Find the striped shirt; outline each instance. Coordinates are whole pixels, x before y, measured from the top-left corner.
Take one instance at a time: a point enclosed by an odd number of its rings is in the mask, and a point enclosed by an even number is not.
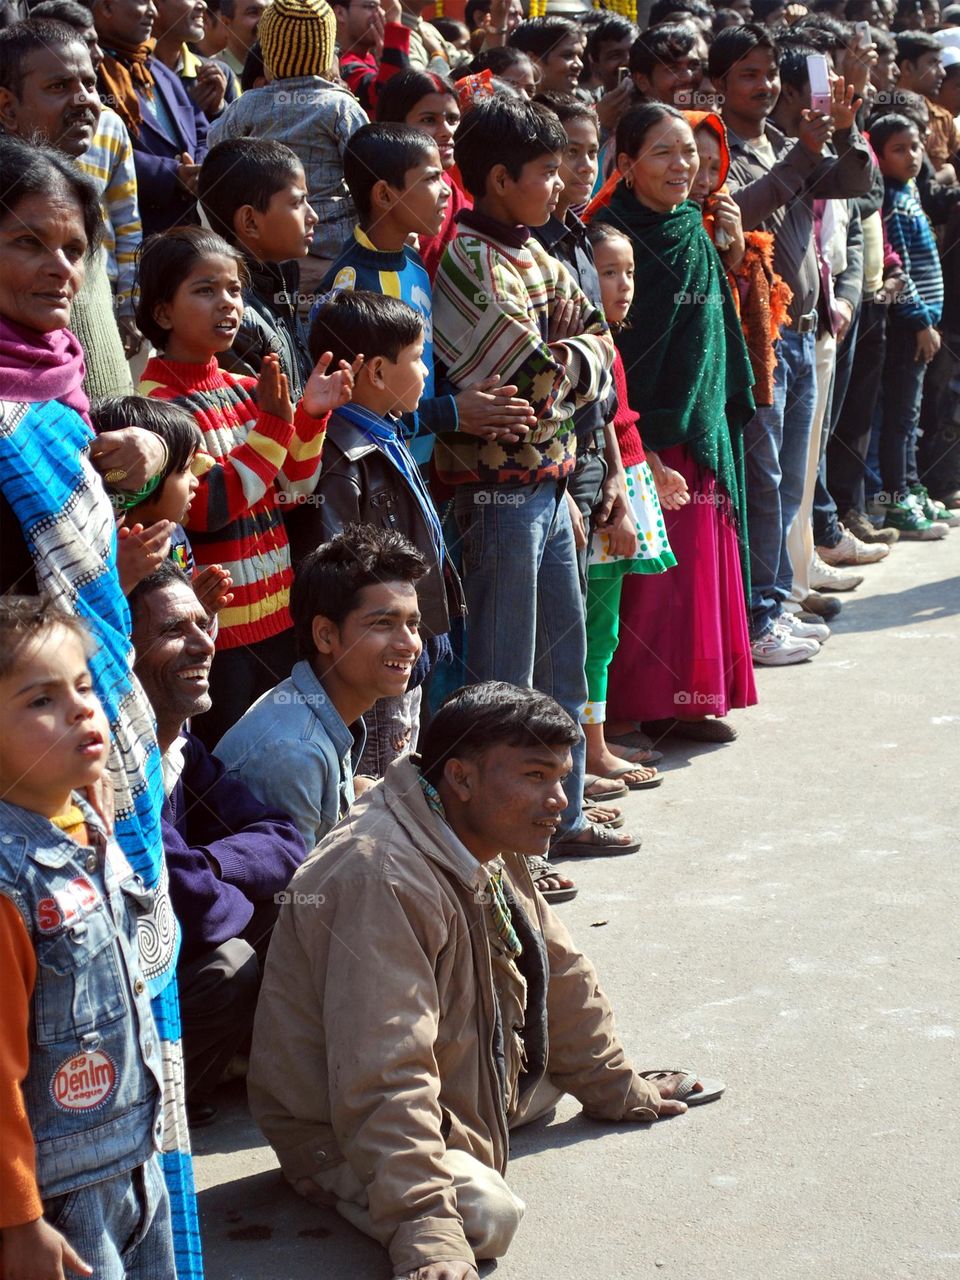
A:
[[[177,363],[155,356],[147,363],[139,389],[142,394],[176,403],[191,413],[203,437],[202,448],[214,459],[214,465],[203,474],[186,523],[197,567],[220,563],[233,577],[234,602],[219,612],[218,648],[227,649],[252,644],[283,632],[290,627],[289,596],[292,574],[289,546],[283,518],[284,504],[293,504],[312,493],[319,476],[327,416],[312,418],[298,405],[293,424],[256,408],[256,380],[220,369],[214,357],[206,364]]]
[[[115,294],[117,315],[133,315],[136,297],[135,282],[136,260],[142,237],[142,229],[132,146],[127,129],[120,117],[111,108],[103,107],[97,130],[87,150],[77,161],[78,167],[94,180],[100,195],[104,214],[104,232],[103,245],[106,251],[108,275]]]
[[[905,184],[885,176],[883,218],[890,246],[900,257],[908,281],[893,310],[893,317],[918,331],[938,324],[942,316],[944,293],[943,276],[936,242],[932,229],[920,203],[916,183],[912,180]]]

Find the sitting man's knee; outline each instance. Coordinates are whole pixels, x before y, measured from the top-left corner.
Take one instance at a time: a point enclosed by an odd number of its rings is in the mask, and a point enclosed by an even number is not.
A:
[[[477,1259],[499,1258],[505,1255],[518,1229],[526,1208],[525,1203],[515,1195],[499,1173],[486,1167],[467,1153],[448,1149],[445,1159],[455,1178],[457,1195],[457,1207],[463,1221],[465,1235]]]

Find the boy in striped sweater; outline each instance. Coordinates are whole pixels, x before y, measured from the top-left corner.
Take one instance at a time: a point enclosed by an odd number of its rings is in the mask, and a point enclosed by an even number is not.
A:
[[[531,236],[528,227],[546,224],[563,190],[558,168],[568,140],[554,112],[520,99],[494,98],[478,104],[456,131],[455,160],[475,208],[458,216],[458,236],[447,248],[434,285],[434,340],[437,363],[457,387],[494,374],[515,386],[536,415],[536,426],[527,433],[491,426],[484,436],[451,433],[438,438],[433,461],[440,480],[455,488],[455,515],[462,542],[462,571],[468,611],[467,664],[471,680],[499,679],[550,694],[578,723],[586,700],[584,611],[565,485],[577,461],[573,411],[609,391],[614,347],[601,312],[590,303],[565,268]],[[566,854],[627,852],[640,846],[627,835],[586,821],[582,813],[584,754],[582,740],[573,751],[573,768],[564,785],[568,802],[556,844]]]
[[[948,527],[937,519],[939,509],[920,484],[917,469],[917,443],[925,370],[940,349],[939,325],[943,304],[943,278],[935,238],[919,199],[915,179],[922,165],[923,149],[917,126],[904,116],[893,114],[882,117],[870,129],[870,140],[885,182],[883,217],[890,245],[900,258],[907,282],[890,314],[882,383],[883,409],[880,442],[880,461],[886,526],[898,529],[902,537],[926,541],[943,537]]]
[[[242,318],[245,269],[242,254],[211,231],[187,226],[148,240],[139,267],[138,325],[143,333],[163,354],[148,361],[140,388],[145,395],[175,402],[192,413],[214,465],[202,475],[187,521],[195,561],[201,567],[218,563],[232,577],[234,600],[219,613],[218,645],[210,676],[211,711],[200,721],[198,736],[211,747],[260,695],[289,674],[294,658],[289,601],[292,569],[282,507],[312,494],[318,475],[328,412],[350,399],[354,374],[348,365],[328,375],[329,353],[319,359],[294,413],[277,355],[267,355],[258,380],[219,369],[215,355],[231,346]]]

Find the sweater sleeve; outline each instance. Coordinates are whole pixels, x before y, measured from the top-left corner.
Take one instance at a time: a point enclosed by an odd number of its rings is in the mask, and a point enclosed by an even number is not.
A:
[[[897,301],[896,317],[918,332],[936,323],[933,314],[922,300],[912,275],[910,243],[912,229],[910,216],[898,206],[894,205],[884,212],[884,222],[891,247],[901,259],[902,267],[907,282]]]
[[[142,225],[139,209],[136,172],[132,145],[125,126],[118,121],[122,130],[114,163],[103,197],[113,231],[115,260],[117,265],[116,302],[118,314],[133,316],[137,255],[142,239]]]
[[[382,86],[398,72],[409,67],[410,30],[401,23],[387,22],[385,26],[382,52],[378,67],[374,70],[360,57],[348,52],[341,56],[340,67],[343,78],[370,117],[374,118],[378,93]]]
[[[32,1222],[42,1215],[43,1209],[36,1178],[35,1146],[21,1086],[29,1067],[29,1038],[30,1006],[36,975],[36,960],[32,944],[22,917],[10,898],[0,894],[0,973],[4,974],[0,987],[0,1142],[0,1229]]]
[[[308,415],[301,402],[297,406],[294,419],[294,434],[287,451],[287,459],[277,478],[278,489],[289,499],[295,501],[304,499],[314,492],[321,472],[322,454],[329,413],[317,418]]]
[[[732,196],[740,208],[744,231],[756,230],[774,213],[799,193],[816,169],[818,161],[798,144],[793,146],[762,177],[754,178],[746,167],[735,159],[731,165],[728,180]]]

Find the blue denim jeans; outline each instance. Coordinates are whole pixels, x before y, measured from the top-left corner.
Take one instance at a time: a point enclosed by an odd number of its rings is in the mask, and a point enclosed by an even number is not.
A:
[[[812,513],[815,546],[834,547],[841,541],[840,514],[837,502],[828,482],[828,448],[833,437],[850,383],[858,337],[858,332],[861,309],[857,306],[851,324],[837,351],[830,403],[824,423],[820,449],[820,464],[815,490]],[[844,515],[849,507],[843,507]]]
[[[912,485],[918,483],[917,451],[919,426],[926,365],[915,359],[916,331],[891,319],[888,323],[888,340],[882,379],[882,423],[879,446],[879,458],[884,492],[888,495],[886,502],[902,501]]]
[[[799,509],[803,493],[808,451],[816,404],[816,342],[815,333],[795,334],[787,329],[778,342],[773,405],[759,408],[745,429],[747,512],[751,567],[750,636],[755,640],[768,632],[791,592],[793,573],[786,543],[787,533]]]
[[[159,1156],[154,1155],[148,1162],[126,1174],[104,1180],[44,1202],[44,1216],[51,1225],[61,1232],[80,1255],[92,1268],[96,1280],[175,1280],[176,1274],[170,1208]]]
[[[580,591],[576,552],[564,484],[551,480],[532,485],[459,486],[455,500],[455,514],[462,541],[462,573],[467,606],[467,677],[470,682],[496,679],[536,689],[553,697],[579,725],[587,695],[585,674],[586,646],[583,596]],[[564,788],[568,803],[563,815],[562,833],[575,833],[583,828],[582,799],[585,755],[583,738],[573,750],[573,767]]]

